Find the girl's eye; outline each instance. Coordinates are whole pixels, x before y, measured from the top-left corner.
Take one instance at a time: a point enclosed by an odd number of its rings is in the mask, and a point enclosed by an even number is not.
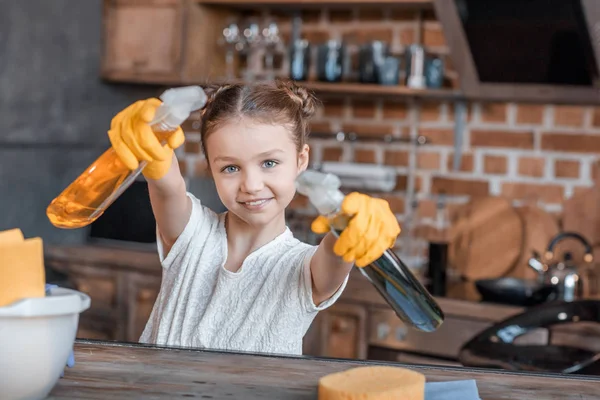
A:
[[[275,167],[278,163],[277,161],[273,160],[268,160],[263,163],[263,164],[265,168],[271,168]]]
[[[222,172],[229,173],[233,173],[238,171],[238,167],[234,166],[226,166],[220,171]]]

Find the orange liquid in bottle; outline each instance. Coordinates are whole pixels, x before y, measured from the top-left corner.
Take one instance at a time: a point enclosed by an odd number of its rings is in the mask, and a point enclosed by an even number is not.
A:
[[[122,188],[123,183],[132,175],[137,175],[135,171],[129,170],[120,160],[114,150],[110,148],[93,163],[55,199],[51,202],[46,211],[48,218],[53,225],[60,228],[71,229],[83,227],[91,223],[101,216],[106,209],[127,187]]]
[[[105,152],[57,197],[51,202],[46,211],[47,216],[52,224],[57,227],[67,229],[81,228],[93,222],[102,215],[107,208],[130,186],[146,165],[146,161],[140,162],[138,168],[132,171],[123,164],[112,147]],[[161,96],[162,104],[157,108],[154,120],[150,122],[151,128],[160,142],[164,145],[168,139],[189,116],[192,111],[199,110],[205,105],[207,98],[201,87],[197,86],[192,86],[167,90]]]

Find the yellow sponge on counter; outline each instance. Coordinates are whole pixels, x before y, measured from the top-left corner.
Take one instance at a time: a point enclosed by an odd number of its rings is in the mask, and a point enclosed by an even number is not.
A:
[[[319,380],[318,395],[318,400],[424,400],[425,376],[418,372],[403,368],[384,366],[367,366],[355,368],[325,376]]]
[[[0,307],[5,306],[15,301],[25,298],[45,297],[45,277],[43,253],[43,243],[42,239],[38,237],[29,239],[24,239],[22,232],[18,229],[11,229],[11,230],[0,232]]]

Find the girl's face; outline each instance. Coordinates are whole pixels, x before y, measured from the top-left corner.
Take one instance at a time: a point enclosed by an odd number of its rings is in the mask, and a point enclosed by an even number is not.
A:
[[[223,126],[209,135],[205,144],[209,156],[208,160],[220,199],[229,211],[251,226],[263,226],[283,216],[284,212],[296,193],[295,179],[308,166],[309,148],[306,144],[299,154],[290,132],[281,126],[263,124],[242,118]]]

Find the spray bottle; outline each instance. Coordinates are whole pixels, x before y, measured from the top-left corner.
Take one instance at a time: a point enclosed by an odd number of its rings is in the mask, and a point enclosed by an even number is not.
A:
[[[362,274],[374,285],[380,294],[394,310],[400,319],[412,327],[422,331],[429,332],[435,331],[443,322],[444,315],[438,304],[415,277],[408,268],[389,248],[381,257],[370,265],[359,269]],[[345,196],[339,189],[341,182],[337,176],[330,174],[326,174],[311,170],[307,170],[297,178],[296,185],[298,192],[308,197],[310,201],[320,214],[328,218],[333,233],[338,236],[347,225],[352,217],[341,212],[341,205]]]
[[[112,146],[93,163],[72,183],[57,197],[49,205],[46,212],[50,221],[54,226],[67,229],[84,227],[94,221],[135,181],[147,163],[142,160],[136,170],[131,171],[122,163]],[[164,145],[168,137],[190,116],[191,112],[203,108],[207,100],[207,96],[200,86],[189,86],[167,90],[159,97],[163,102],[157,109],[153,120],[149,123],[153,131]]]

